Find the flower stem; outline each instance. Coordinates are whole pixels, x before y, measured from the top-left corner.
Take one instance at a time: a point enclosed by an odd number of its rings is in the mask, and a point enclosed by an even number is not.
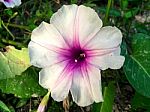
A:
[[[70,108],[69,100],[69,96],[67,96],[67,98],[63,100],[63,107],[65,110],[65,112],[69,112],[69,106]]]
[[[113,0],[108,0],[106,12],[104,20],[104,26],[107,25],[108,20],[108,16],[109,14],[112,1]]]

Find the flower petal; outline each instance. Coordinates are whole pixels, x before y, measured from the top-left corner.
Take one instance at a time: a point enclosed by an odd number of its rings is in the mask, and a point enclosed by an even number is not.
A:
[[[62,60],[58,60],[58,54],[56,52],[49,50],[46,48],[38,44],[31,41],[28,46],[29,49],[30,63],[35,66],[41,68],[49,66],[54,64],[55,63],[59,62],[60,61]]]
[[[84,66],[83,65],[82,71],[82,75],[83,73],[86,77],[88,82],[89,80],[90,84],[89,82],[91,89],[91,93],[93,98],[95,102],[102,102],[103,100],[102,96],[101,83],[101,77],[100,70],[93,66],[89,66],[88,68]]]
[[[100,29],[100,30],[95,37],[94,37],[86,43],[85,48],[88,48],[92,50],[93,49],[111,49],[115,47],[118,47],[121,43],[122,39],[122,35],[121,31],[117,28],[115,27],[107,26]]]
[[[67,66],[68,66],[66,62],[63,62],[56,64],[52,66],[42,69],[39,75],[39,84],[43,87],[49,89],[50,89],[52,98],[57,101],[61,101],[65,99],[67,96],[69,92],[69,90],[71,86],[72,80],[72,76],[70,71],[69,73]]]
[[[109,56],[108,59],[108,64],[109,68],[114,69],[120,69],[122,67],[125,60],[125,57],[123,56]]]
[[[88,7],[86,7],[82,5],[79,6],[75,5],[65,5],[55,13],[51,18],[50,22],[55,26],[65,39],[69,45],[70,45],[74,44],[74,40],[76,42],[80,42],[81,44],[93,37],[99,30],[102,26],[102,22],[100,18],[98,16],[94,10]]]
[[[52,66],[44,68],[40,71],[39,76],[39,84],[43,87],[47,89],[51,89],[49,90],[51,91],[55,84],[55,83],[59,76],[61,72],[64,68],[58,65],[61,63],[57,64],[56,64]]]
[[[97,102],[103,101],[101,89],[101,79],[100,72],[97,68],[93,67],[88,68],[88,69],[84,67],[79,70],[74,72],[73,76],[73,80],[71,88],[71,93],[74,101],[80,106],[87,106],[93,103],[94,101]]]
[[[64,39],[67,43],[68,45],[72,40],[73,34],[73,30],[74,22],[76,17],[76,13],[78,8],[77,5],[64,5],[55,13],[54,13],[50,20],[50,23],[54,25],[59,32],[60,32]]]
[[[72,95],[73,101],[80,106],[86,106],[91,104],[95,101],[92,99],[92,95],[90,93],[89,88],[88,90],[89,86],[85,80],[84,78],[85,78],[82,74],[80,70],[77,72],[77,70],[75,74],[74,72],[73,79],[71,89],[71,91],[70,89]]]
[[[78,33],[80,44],[82,45],[95,36],[102,26],[102,21],[99,17],[97,13],[92,8],[81,5],[80,5],[78,9],[77,15],[76,18],[76,33]]]
[[[57,101],[62,101],[68,96],[70,88],[71,88],[72,80],[72,76],[70,71],[69,75],[68,73],[62,74],[66,76],[63,76],[59,77],[59,78],[56,83],[54,89],[52,89],[51,94],[52,98]]]
[[[94,60],[96,61],[92,62],[94,65],[100,66],[100,68],[101,70],[105,70],[109,68],[114,69],[120,69],[123,65],[125,59],[124,56],[106,56],[102,57],[96,57]]]
[[[92,59],[89,59],[89,63],[90,63],[95,66],[96,66],[102,70],[105,70],[109,68],[114,69],[120,69],[122,67],[125,60],[125,57],[124,56],[120,56],[120,47],[115,50],[117,51],[112,52],[102,56],[94,56],[90,58]]]
[[[66,46],[65,42],[59,33],[53,26],[53,25],[43,22],[37,28],[33,30],[31,37],[31,41],[28,46],[29,47],[29,51],[31,63],[33,65],[42,68],[40,67],[45,67],[61,61],[62,61],[58,55],[64,51],[64,52],[66,51],[61,48],[67,48],[67,44]]]
[[[51,24],[45,23],[47,22],[42,22],[38,27],[33,30],[31,37],[31,41],[35,42],[36,43],[49,49],[53,49],[53,47],[65,47],[66,45],[62,37],[55,27]]]
[[[11,0],[7,1],[1,0],[1,2],[3,2],[6,7],[12,8],[16,6],[19,6],[21,4],[21,0]]]

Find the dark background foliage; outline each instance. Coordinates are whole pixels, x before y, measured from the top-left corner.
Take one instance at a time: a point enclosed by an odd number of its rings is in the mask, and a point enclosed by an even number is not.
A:
[[[29,43],[32,30],[38,26],[42,21],[49,22],[51,16],[55,12],[64,4],[75,4],[88,6],[93,8],[98,14],[103,21],[104,25],[102,26],[107,26],[109,25],[118,27],[122,31],[123,35],[122,50],[122,55],[126,56],[126,61],[124,67],[119,70],[107,70],[102,72],[102,82],[104,99],[104,103],[94,104],[85,108],[79,107],[70,99],[70,112],[112,112],[109,110],[113,110],[115,112],[150,112],[150,86],[148,87],[150,81],[149,77],[150,77],[148,66],[150,63],[149,55],[143,54],[144,50],[150,51],[150,45],[149,47],[150,39],[150,29],[149,25],[150,19],[150,1],[148,0],[84,0],[22,0],[22,4],[18,7],[12,8],[14,9],[6,8],[1,2],[0,4],[0,52],[7,52],[6,46],[10,45],[15,47],[16,49],[20,50],[23,48],[27,48],[28,43]],[[0,111],[23,112],[35,112],[41,100],[47,91],[38,85],[38,75],[39,69],[32,67],[30,67],[21,75],[6,79],[0,79]],[[51,97],[47,107],[47,112],[63,112],[65,111],[62,105],[62,102],[55,102]],[[141,71],[144,69],[140,67],[142,67],[144,67],[146,71]],[[134,72],[136,77],[132,78]],[[138,55],[142,52],[142,56]],[[132,61],[136,58],[136,62]],[[149,74],[145,76],[145,72]],[[141,66],[137,63],[143,64]],[[2,63],[0,66],[2,69]],[[0,56],[0,61],[2,60]],[[147,61],[142,62],[147,59]]]

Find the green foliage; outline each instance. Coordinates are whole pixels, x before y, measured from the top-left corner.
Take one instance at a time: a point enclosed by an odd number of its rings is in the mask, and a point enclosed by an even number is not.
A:
[[[63,112],[65,110],[60,106],[63,104],[60,104],[54,101],[53,100],[47,110],[47,112]]]
[[[112,82],[107,85],[109,86],[104,88],[104,94],[103,92],[104,97],[104,101],[101,106],[100,112],[111,112],[113,108],[115,93],[115,89],[114,82],[113,84]]]
[[[150,110],[150,98],[145,97],[140,94],[136,92],[133,98],[131,103],[132,109],[136,111],[137,110],[144,109],[148,110],[146,111],[149,112]]]
[[[4,11],[4,15],[5,14],[9,16],[12,16],[13,14],[13,13],[12,9],[5,9]]]
[[[0,103],[0,111],[9,112],[11,112],[7,106],[5,104],[5,102],[4,104],[1,100]]]
[[[135,34],[132,38],[132,54],[130,55],[126,55],[126,60],[124,66],[124,70],[127,77],[129,81],[136,90],[137,91],[145,96],[150,97],[150,88],[149,90],[150,84],[150,36],[143,34]]]
[[[92,112],[111,112],[113,107],[115,94],[115,87],[113,82],[111,82],[108,84],[109,85],[105,87],[104,90],[103,94],[104,98],[104,102],[100,103],[97,103],[93,104],[93,108]]]
[[[109,14],[109,16],[120,17],[121,17],[121,11],[116,8],[111,8]],[[105,14],[106,12],[106,7],[100,7],[99,10],[100,12]]]
[[[0,28],[2,28],[2,21],[0,16]]]
[[[22,0],[22,5],[18,7],[12,8],[6,8],[1,2],[0,5],[1,9],[0,10],[0,100],[0,111],[8,112],[29,111],[33,112],[36,111],[41,99],[47,92],[47,91],[38,84],[38,74],[39,70],[35,67],[31,67],[29,60],[28,51],[27,47],[30,40],[32,30],[38,26],[42,21],[49,22],[51,16],[55,12],[64,4],[80,4],[88,6],[94,8],[102,20],[106,20],[104,25],[110,25],[115,26],[122,30],[123,36],[123,41],[121,47],[122,51],[122,55],[126,56],[124,67],[116,72],[109,70],[102,73],[102,85],[105,85],[103,90],[104,102],[102,103],[94,103],[91,107],[93,112],[111,112],[115,102],[120,110],[120,112],[124,111],[149,112],[150,110],[150,46],[150,37],[149,16],[150,2],[147,0],[111,0],[109,6],[107,6],[108,1],[102,0],[69,0],[71,1],[63,0],[27,0]],[[119,99],[118,103],[118,98],[114,97],[118,94],[118,91],[122,92],[122,88],[115,87],[113,83],[118,84],[119,86],[124,88],[128,85],[133,87],[134,89],[129,96],[124,96],[124,93],[118,95],[122,96],[120,97],[127,97],[128,102],[132,99],[130,103],[131,107],[127,110],[125,110],[126,106],[126,100]],[[62,103],[58,103],[54,101],[50,98],[50,100],[47,109],[48,112],[63,112]],[[85,107],[82,109],[73,103],[71,102],[70,112],[79,112],[85,110],[86,111]],[[142,22],[135,17],[138,16],[145,21]],[[117,109],[112,111],[118,111]],[[136,93],[134,96],[134,92]]]
[[[3,79],[11,78],[16,76],[17,75],[21,75],[23,71],[24,72],[28,67],[30,67],[29,57],[28,53],[28,49],[24,48],[21,49],[23,50],[18,50],[11,46],[7,46],[9,47],[6,47],[6,51],[4,52],[0,52],[0,66],[1,64],[0,71],[0,80]]]
[[[77,0],[71,0],[71,4],[77,4]]]
[[[30,68],[24,72],[19,76],[15,76],[14,78],[4,79],[0,81],[0,89],[5,93],[11,93],[18,97],[23,98],[37,97],[40,96],[44,95],[46,92],[45,88],[44,90],[40,85],[39,87],[38,80],[38,76],[34,70],[33,68]]]
[[[135,8],[128,10],[124,13],[124,17],[127,19],[134,17],[137,13],[138,13],[139,9]]]
[[[128,5],[128,0],[121,0],[120,4],[121,2],[121,6],[122,10],[123,10],[127,9]]]
[[[27,103],[28,99],[23,99],[23,98],[19,100],[16,105],[16,108],[19,108],[23,106]]]

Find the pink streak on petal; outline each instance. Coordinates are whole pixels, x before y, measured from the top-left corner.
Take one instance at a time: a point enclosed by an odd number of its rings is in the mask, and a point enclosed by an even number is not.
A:
[[[50,50],[58,53],[60,53],[60,51],[62,51],[65,52],[66,49],[69,49],[67,46],[64,46],[64,48],[60,48],[55,46],[53,46],[46,43],[42,43],[42,42],[35,42],[35,41],[31,41],[41,46],[42,47],[46,48],[47,50]],[[65,48],[67,48],[65,49]]]
[[[120,45],[117,46],[112,48],[98,49],[86,50],[87,53],[89,57],[97,56],[101,56],[112,53],[113,52],[117,50],[119,46]]]
[[[71,72],[73,68],[75,65],[70,65],[72,64],[68,62],[70,61],[65,61],[64,64],[65,67],[64,68],[60,74],[54,86],[51,91],[53,91],[53,89],[55,89],[65,77],[69,76],[69,78],[72,79],[72,75],[70,74],[73,72]],[[70,81],[71,81],[72,80],[70,80]]]
[[[42,47],[46,48],[46,49],[54,52],[58,54],[59,58],[57,56],[56,59],[60,61],[63,61],[59,59],[61,59],[61,55],[63,55],[68,56],[69,54],[69,48],[68,47],[64,48],[61,48],[54,46],[44,43],[40,43],[33,41],[31,41],[41,46]]]
[[[67,40],[67,38],[63,36],[63,35],[56,26],[54,26],[62,37],[67,46],[70,47],[70,43],[68,42],[71,40]],[[62,24],[59,24],[62,29],[63,29],[63,28]],[[69,39],[69,38],[68,37],[68,39]]]
[[[85,43],[83,43],[82,47],[85,48],[87,47],[85,46],[89,43],[90,43],[91,40],[99,33],[100,29],[96,30],[95,32],[91,33],[92,34],[87,37],[88,40],[85,41]]]
[[[90,66],[85,65],[81,67],[81,72],[83,75],[84,82],[86,82],[87,87],[88,85],[88,90],[92,97],[92,92],[90,83],[89,78],[88,70],[90,70]],[[93,75],[94,75],[94,74],[93,73]]]
[[[75,47],[79,47],[80,49],[81,45],[80,47],[79,36],[79,17],[77,15],[78,15],[78,11],[77,9],[76,15],[75,21],[74,21],[73,34],[73,46]]]

